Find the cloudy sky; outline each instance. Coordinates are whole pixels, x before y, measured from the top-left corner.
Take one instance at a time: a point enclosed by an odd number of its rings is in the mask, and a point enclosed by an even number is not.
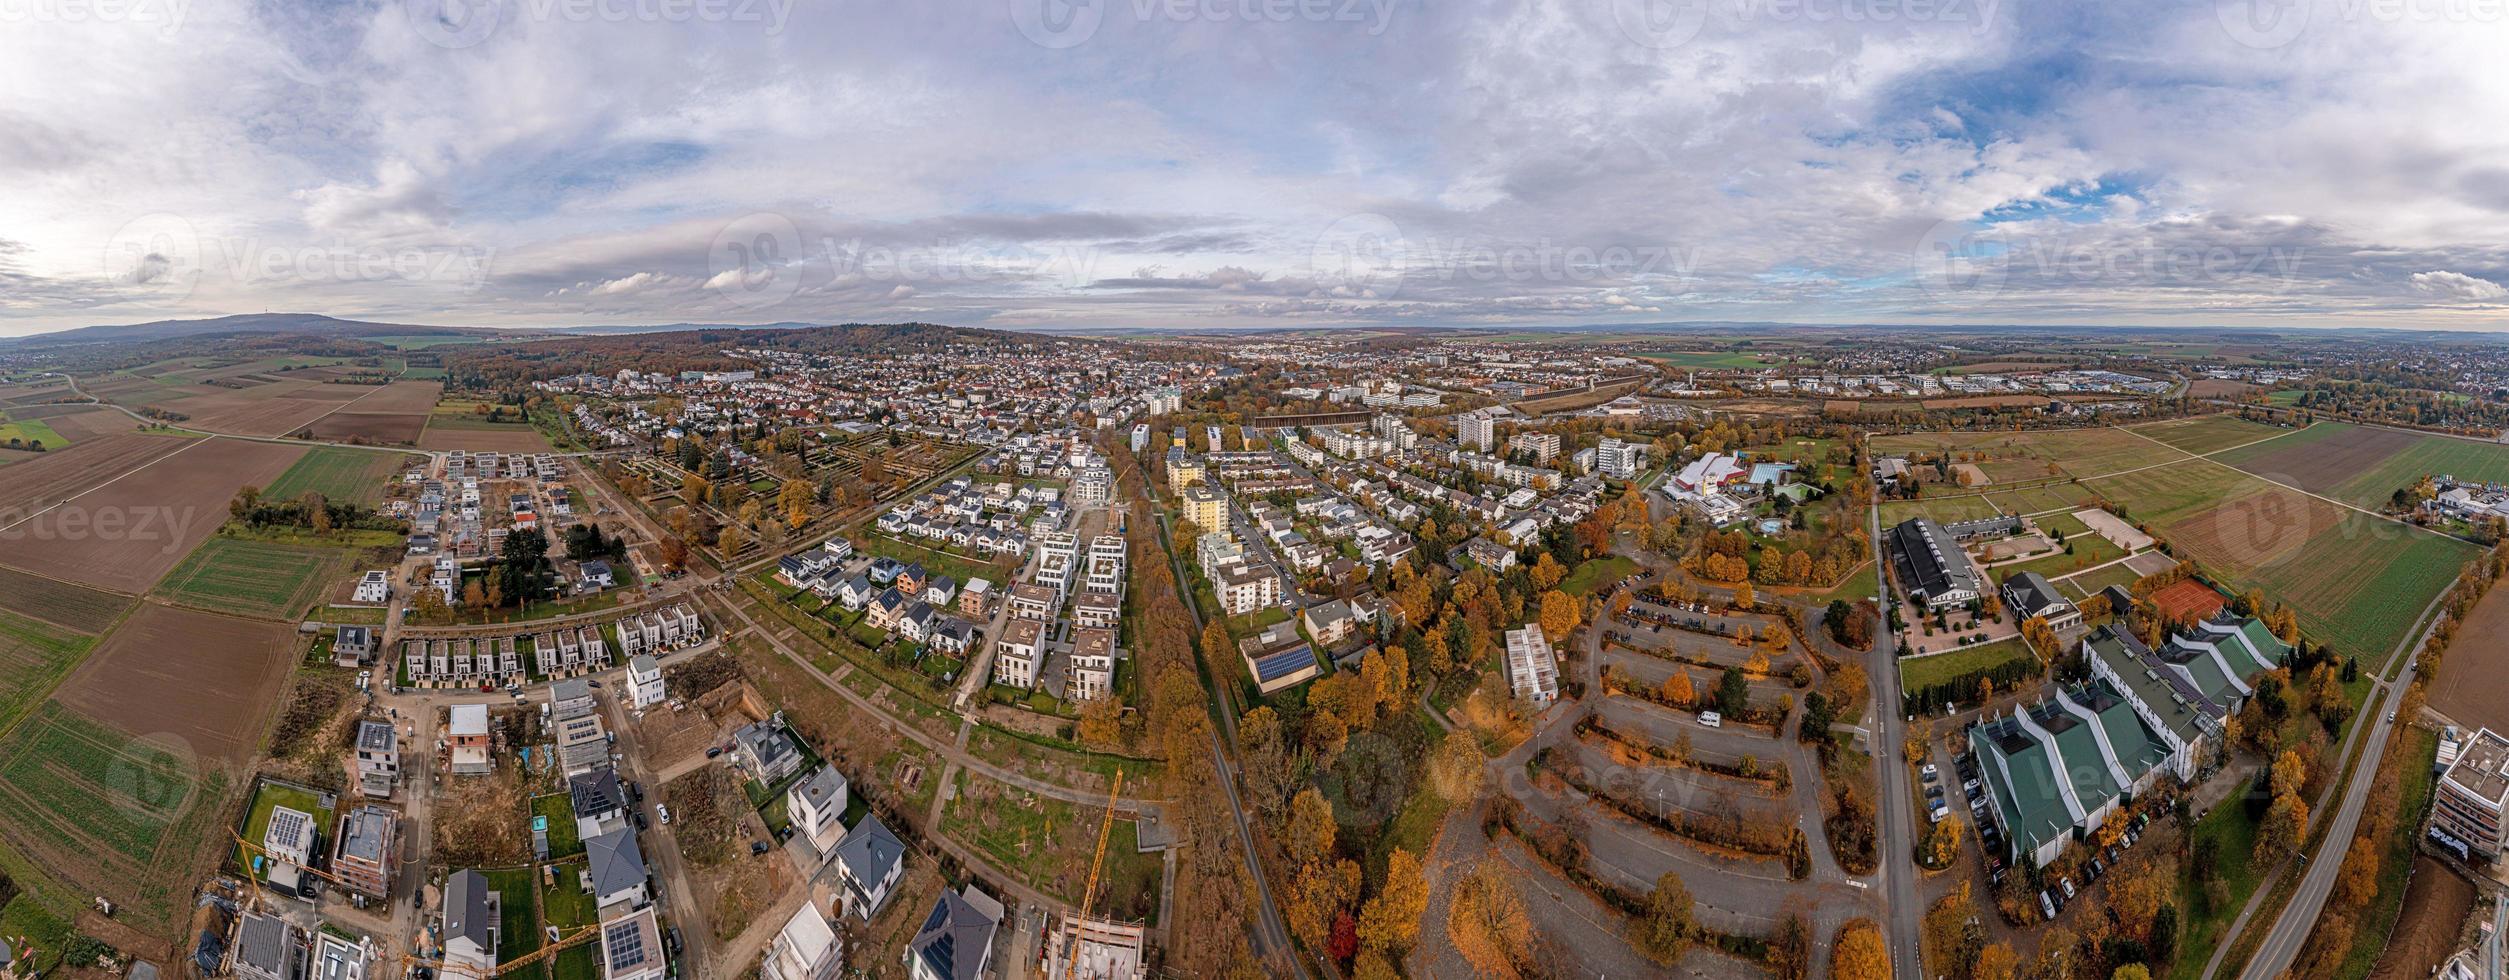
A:
[[[973,325],[1598,324],[1689,320],[2415,326],[2509,330],[2509,6],[2482,0],[1515,0],[933,0],[365,0],[0,0],[0,334],[269,309],[410,322],[495,325],[925,319]]]

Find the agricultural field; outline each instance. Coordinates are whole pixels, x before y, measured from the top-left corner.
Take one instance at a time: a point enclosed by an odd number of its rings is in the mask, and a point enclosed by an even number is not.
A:
[[[2172,419],[2129,427],[2128,431],[2192,454],[2202,455],[2291,433],[2292,429],[2246,421],[2230,415],[2210,415],[2181,419]]]
[[[2433,596],[2443,590],[2476,548],[2453,539],[2360,514],[2208,461],[2188,461],[2091,482],[2128,512],[2124,516],[2154,529],[2179,552],[2238,589],[2254,587],[2294,607],[2307,634],[2368,662],[2382,665]]]
[[[259,618],[292,619],[309,607],[326,579],[339,571],[345,556],[340,550],[298,546],[216,535],[201,544],[157,586],[156,595],[184,605]]]
[[[86,585],[134,594],[146,591],[225,520],[229,502],[242,486],[266,486],[305,453],[301,446],[223,439],[206,448],[195,442],[119,478],[108,479],[54,509],[26,521],[0,540],[0,563]]]
[[[60,581],[0,565],[0,609],[41,621],[49,626],[92,635],[102,633],[134,604],[133,598]]]
[[[80,895],[103,895],[121,901],[134,925],[152,922],[171,935],[180,924],[173,918],[219,828],[229,781],[225,772],[199,770],[180,739],[160,736],[137,739],[57,702],[45,702],[0,742],[0,837],[17,853]]]
[[[2322,422],[2284,438],[2222,455],[2221,462],[2373,511],[2385,506],[2396,490],[2409,486],[2425,475],[2446,474],[2469,480],[2509,482],[2509,446],[2386,428]]]
[[[1736,351],[1649,351],[1636,356],[1669,368],[1732,369],[1753,369],[1792,362],[1793,358],[1783,355],[1768,355]]]
[[[243,619],[148,602],[93,652],[58,689],[55,700],[106,725],[173,740],[198,758],[237,769],[251,759],[296,657],[296,631],[291,625]]]
[[[188,439],[127,433],[82,441],[66,449],[36,455],[10,454],[18,461],[0,470],[0,529],[25,516],[26,512],[57,502],[138,469],[189,444]]]
[[[2431,686],[2428,705],[2469,731],[2487,727],[2497,731],[2509,731],[2509,644],[2481,642],[2455,644],[2447,651],[2445,669],[2451,683]],[[2509,634],[2509,590],[2495,588],[2476,604],[2459,631],[2460,636],[2489,638]]]
[[[291,380],[238,389],[204,387],[208,393],[185,398],[177,409],[191,417],[186,424],[216,431],[262,436],[288,435],[376,389],[360,386],[323,384],[319,382]]]
[[[46,623],[0,611],[0,731],[4,731],[38,700],[48,694],[93,645],[94,638],[65,632]]]
[[[42,420],[16,417],[10,413],[0,412],[0,448],[15,446],[42,446],[48,451],[68,447],[69,441]]]
[[[265,497],[292,501],[308,491],[315,491],[334,501],[370,501],[377,498],[383,480],[396,469],[401,457],[392,453],[318,447],[311,450],[278,478],[263,488]]]

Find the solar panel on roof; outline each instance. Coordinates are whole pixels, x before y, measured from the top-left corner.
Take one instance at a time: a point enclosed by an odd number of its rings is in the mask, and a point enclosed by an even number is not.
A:
[[[645,950],[641,932],[631,920],[611,927],[604,939],[610,964],[618,966],[636,965],[644,962]]]

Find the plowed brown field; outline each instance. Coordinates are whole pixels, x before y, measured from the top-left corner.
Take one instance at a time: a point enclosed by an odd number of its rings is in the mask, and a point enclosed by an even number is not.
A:
[[[265,486],[304,453],[302,447],[218,438],[210,448],[193,441],[133,472],[106,479],[62,504],[0,529],[0,562],[58,579],[133,594],[144,592],[227,519],[227,504],[241,486]],[[10,467],[0,479],[17,480],[16,467]]]

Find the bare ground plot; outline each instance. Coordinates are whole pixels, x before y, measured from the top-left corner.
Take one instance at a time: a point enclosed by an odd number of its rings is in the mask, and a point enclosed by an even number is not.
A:
[[[125,474],[190,444],[193,440],[175,437],[129,434],[80,441],[73,446],[0,468],[0,528],[26,518],[26,513],[85,491],[106,480]]]
[[[2432,975],[2433,971],[2458,949],[2459,938],[2465,919],[2475,906],[2476,888],[2435,859],[2417,855],[2399,919],[2370,975],[2371,980],[2419,980]]]
[[[2509,732],[2509,644],[2493,641],[2452,645],[2448,654],[2449,683],[2432,685],[2427,705],[2469,731],[2485,728]],[[2476,605],[2458,632],[2463,637],[2494,638],[2509,635],[2509,594],[2489,594]]]
[[[137,472],[108,481],[0,535],[0,563],[86,585],[132,593],[144,592],[226,520],[226,506],[240,487],[267,485],[305,452],[302,447],[236,440],[216,440],[218,446],[198,447],[162,457]]]
[[[2136,529],[2130,524],[2103,510],[2093,508],[2075,512],[2072,516],[2092,531],[2099,534],[2129,553],[2153,546],[2153,541],[2151,537]]]
[[[281,436],[297,431],[318,418],[357,402],[324,398],[282,397],[292,391],[304,389],[292,382],[285,385],[267,385],[247,390],[225,390],[184,400],[179,410],[189,415],[189,424],[213,430],[265,436]],[[374,389],[351,389],[352,399]]]
[[[65,630],[100,635],[136,601],[131,597],[89,588],[0,565],[0,609],[37,619]]]
[[[423,435],[428,419],[424,413],[377,413],[344,411],[321,418],[308,427],[310,434],[317,439],[358,444],[379,444],[415,445]]]
[[[435,381],[396,381],[363,397],[356,406],[357,412],[379,414],[424,414],[432,410],[441,397],[442,383]]]
[[[130,617],[59,689],[57,700],[102,722],[128,732],[177,738],[201,758],[238,768],[250,759],[294,659],[295,630],[289,626],[151,604]]]

